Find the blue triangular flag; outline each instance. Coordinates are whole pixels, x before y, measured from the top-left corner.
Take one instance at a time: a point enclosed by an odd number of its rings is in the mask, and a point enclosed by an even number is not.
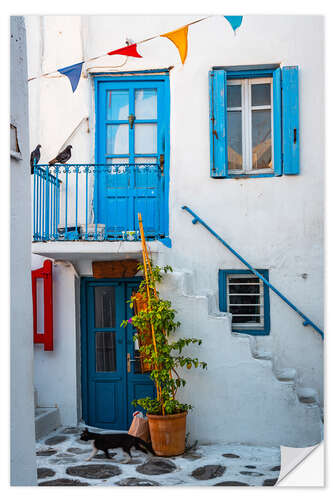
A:
[[[57,71],[63,74],[69,78],[72,87],[72,91],[75,92],[79,82],[81,74],[83,62],[81,62],[70,66],[59,69]]]
[[[243,18],[243,16],[224,16],[230,24],[235,32],[240,25],[241,25]]]

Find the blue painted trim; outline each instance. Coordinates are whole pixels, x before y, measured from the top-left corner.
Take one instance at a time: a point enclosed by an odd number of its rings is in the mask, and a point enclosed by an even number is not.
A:
[[[137,74],[139,75],[132,75],[124,73],[118,73],[120,74],[113,73],[108,76],[95,76],[94,79],[97,83],[110,81],[114,82],[116,81],[120,82],[131,81],[131,82],[135,81],[139,81],[144,82],[152,80],[157,81],[164,81],[169,80],[169,74],[160,74],[156,75],[154,74],[150,74],[150,71],[147,71],[145,75]]]
[[[87,283],[86,278],[80,278],[80,305],[81,327],[81,337],[80,341],[81,345],[81,387],[82,409],[82,418],[84,422],[88,422],[88,387],[87,366],[88,362],[87,339],[87,301],[86,297],[87,289],[86,285]]]
[[[270,331],[270,307],[269,292],[269,288],[264,282],[264,326],[259,328],[240,328],[232,327],[232,331],[250,335],[254,335],[259,336],[269,335]],[[227,312],[227,276],[231,274],[242,274],[253,275],[252,271],[244,270],[232,270],[229,269],[225,270],[219,270],[218,278],[219,284],[219,307],[222,312]],[[269,279],[269,270],[264,270],[258,269],[257,271],[268,281]]]
[[[227,141],[227,87],[226,72],[222,70],[218,71],[209,72],[209,79],[211,79],[210,88],[211,93],[210,98],[211,105],[210,109],[211,135],[212,148],[211,149],[211,177],[226,177],[228,168]]]
[[[273,138],[274,144],[273,142],[274,151],[273,149],[274,159],[274,173],[277,177],[282,175],[282,112],[281,89],[281,69],[279,68],[273,72]]]
[[[211,177],[215,177],[214,159],[214,136],[213,134],[215,117],[214,119],[214,111],[213,88],[213,84],[214,72],[210,70],[209,75],[209,117],[210,139],[210,175]]]
[[[263,173],[261,174],[229,174],[226,178],[240,179],[249,178],[260,178],[275,177],[275,174],[271,173],[266,173],[268,174]]]
[[[100,78],[109,79],[109,77],[118,76],[131,76],[132,74],[140,76],[142,73],[146,74],[163,73],[162,76],[164,76],[163,74],[167,75],[169,74],[172,67],[168,68],[159,69],[137,70],[131,70],[125,71],[113,72],[105,76],[105,72],[94,72],[90,73],[91,76]]]
[[[283,117],[282,121],[283,125],[283,173],[286,175],[294,175],[299,174],[300,163],[299,158],[299,105],[298,72],[298,66],[287,66],[282,68],[282,111]]]
[[[256,71],[273,71],[278,68],[280,67],[280,63],[273,63],[269,64],[247,65],[217,66],[213,66],[212,69],[215,70],[224,70],[228,72],[234,72],[247,71],[251,72]]]
[[[224,240],[207,224],[194,212],[190,208],[186,206],[182,206],[181,208],[191,214],[194,218],[192,221],[193,224],[200,223],[204,227],[216,238],[247,267],[253,273],[261,279],[264,283],[296,312],[304,319],[303,325],[305,326],[310,325],[320,334],[323,339],[325,333],[318,327],[303,313],[292,303],[263,276],[257,271],[236,251]]]
[[[246,70],[242,71],[227,71],[227,80],[236,79],[243,78],[241,79],[248,78],[271,77],[273,74],[274,70]]]
[[[164,202],[163,206],[164,218],[164,229],[165,239],[169,239],[169,200],[170,178],[170,83],[169,74],[165,79],[164,91],[165,93],[164,99],[165,103],[164,110],[165,115],[163,121],[165,125],[164,134],[164,142],[165,140],[164,148],[165,160],[164,183]],[[170,241],[170,248],[171,246],[171,239]],[[168,244],[166,241],[166,247]]]
[[[159,241],[163,244],[168,248],[171,248],[172,246],[172,240],[168,237],[164,238],[161,238],[157,240]]]

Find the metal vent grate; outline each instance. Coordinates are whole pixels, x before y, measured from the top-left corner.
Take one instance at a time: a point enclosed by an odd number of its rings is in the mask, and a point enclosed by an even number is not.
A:
[[[259,278],[252,274],[245,275],[243,274],[233,274],[227,276],[227,306],[228,310],[232,315],[232,325],[241,328],[256,328],[264,326],[264,289],[263,284]]]

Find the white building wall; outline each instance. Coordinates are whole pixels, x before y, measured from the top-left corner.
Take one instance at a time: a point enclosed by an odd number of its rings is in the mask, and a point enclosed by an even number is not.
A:
[[[12,486],[29,486],[37,484],[36,471],[34,409],[33,374],[33,338],[30,257],[31,223],[30,214],[30,186],[28,103],[26,45],[26,33],[24,20],[23,16],[12,16],[10,24],[11,76],[11,99],[10,122],[16,127],[19,152],[14,150],[10,163],[10,192],[11,214],[10,222],[11,232],[10,242],[11,254],[10,275],[11,281],[10,304],[10,347],[11,357],[10,364],[11,386],[10,390],[11,398],[10,432],[11,446],[11,458],[10,481]]]
[[[75,306],[76,277],[75,272],[71,266],[65,263],[55,263],[53,267],[53,304],[54,326],[54,351],[44,351],[43,344],[36,344],[34,348],[35,364],[34,383],[38,393],[38,403],[40,407],[59,407],[61,421],[63,425],[73,425],[77,423],[79,416],[79,410],[77,398],[80,392],[78,389],[80,373],[78,373],[76,364],[80,361],[77,350],[79,332],[78,317],[79,310]],[[41,267],[44,260],[33,255],[33,269]],[[42,308],[42,302],[38,305]]]
[[[323,20],[320,16],[245,16],[236,36],[223,16],[214,16],[189,28],[187,61],[183,67],[180,63],[178,52],[170,40],[159,38],[138,46],[143,59],[108,56],[89,63],[90,71],[122,71],[156,69],[174,66],[170,73],[171,103],[170,140],[170,197],[169,201],[171,249],[166,249],[161,243],[158,259],[170,264],[176,269],[189,269],[194,272],[195,289],[199,292],[209,290],[218,295],[218,269],[243,268],[237,259],[201,227],[192,225],[190,216],[181,210],[181,205],[188,205],[250,262],[253,267],[269,269],[271,282],[317,324],[323,328],[323,214],[324,134],[323,111],[324,107]],[[300,175],[253,179],[211,179],[209,175],[210,155],[208,71],[214,66],[248,65],[272,63],[300,66]],[[30,58],[29,76],[68,65],[123,46],[127,37],[136,41],[177,28],[200,16],[64,16],[28,17],[30,52],[38,50],[42,58]],[[66,77],[43,77],[30,83],[30,93],[33,109],[31,113],[31,148],[41,142],[42,163],[50,160],[59,150],[81,119],[89,115],[89,131],[83,123],[69,142],[73,145],[72,162],[88,162],[94,160],[94,102],[93,81],[84,65],[83,76],[74,95]],[[301,319],[271,292],[271,332],[269,337],[258,339],[258,343],[271,349],[279,366],[297,368],[300,385],[315,388],[322,395],[322,341],[310,327],[304,328]],[[63,309],[61,322],[74,337],[74,316]],[[110,244],[99,243],[106,253],[111,251]],[[42,352],[36,364],[42,366]],[[76,256],[76,265],[80,266],[80,256]],[[90,268],[84,255],[85,269]],[[64,243],[68,250],[72,243]]]

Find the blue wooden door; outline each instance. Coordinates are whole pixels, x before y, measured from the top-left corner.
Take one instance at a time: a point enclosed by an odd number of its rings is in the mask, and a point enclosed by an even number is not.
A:
[[[165,216],[163,207],[165,200],[165,175],[167,122],[169,118],[167,80],[163,78],[141,77],[125,77],[111,80],[99,82],[97,93],[97,163],[108,165],[98,167],[96,177],[97,201],[95,205],[98,221],[106,224],[106,233],[108,238],[121,237],[124,231],[138,231],[137,213],[141,211],[145,227],[145,233],[148,238],[165,234]]]
[[[131,404],[132,400],[139,397],[154,396],[154,386],[148,374],[142,374],[138,357],[139,352],[133,341],[133,329],[130,325],[125,329],[120,327],[121,322],[132,315],[132,311],[127,303],[133,290],[137,288],[138,282],[85,279],[83,283],[83,297],[82,306],[85,310],[83,315],[82,330],[82,377],[83,415],[85,422],[89,425],[107,429],[127,430],[132,420],[132,414],[135,409]]]

